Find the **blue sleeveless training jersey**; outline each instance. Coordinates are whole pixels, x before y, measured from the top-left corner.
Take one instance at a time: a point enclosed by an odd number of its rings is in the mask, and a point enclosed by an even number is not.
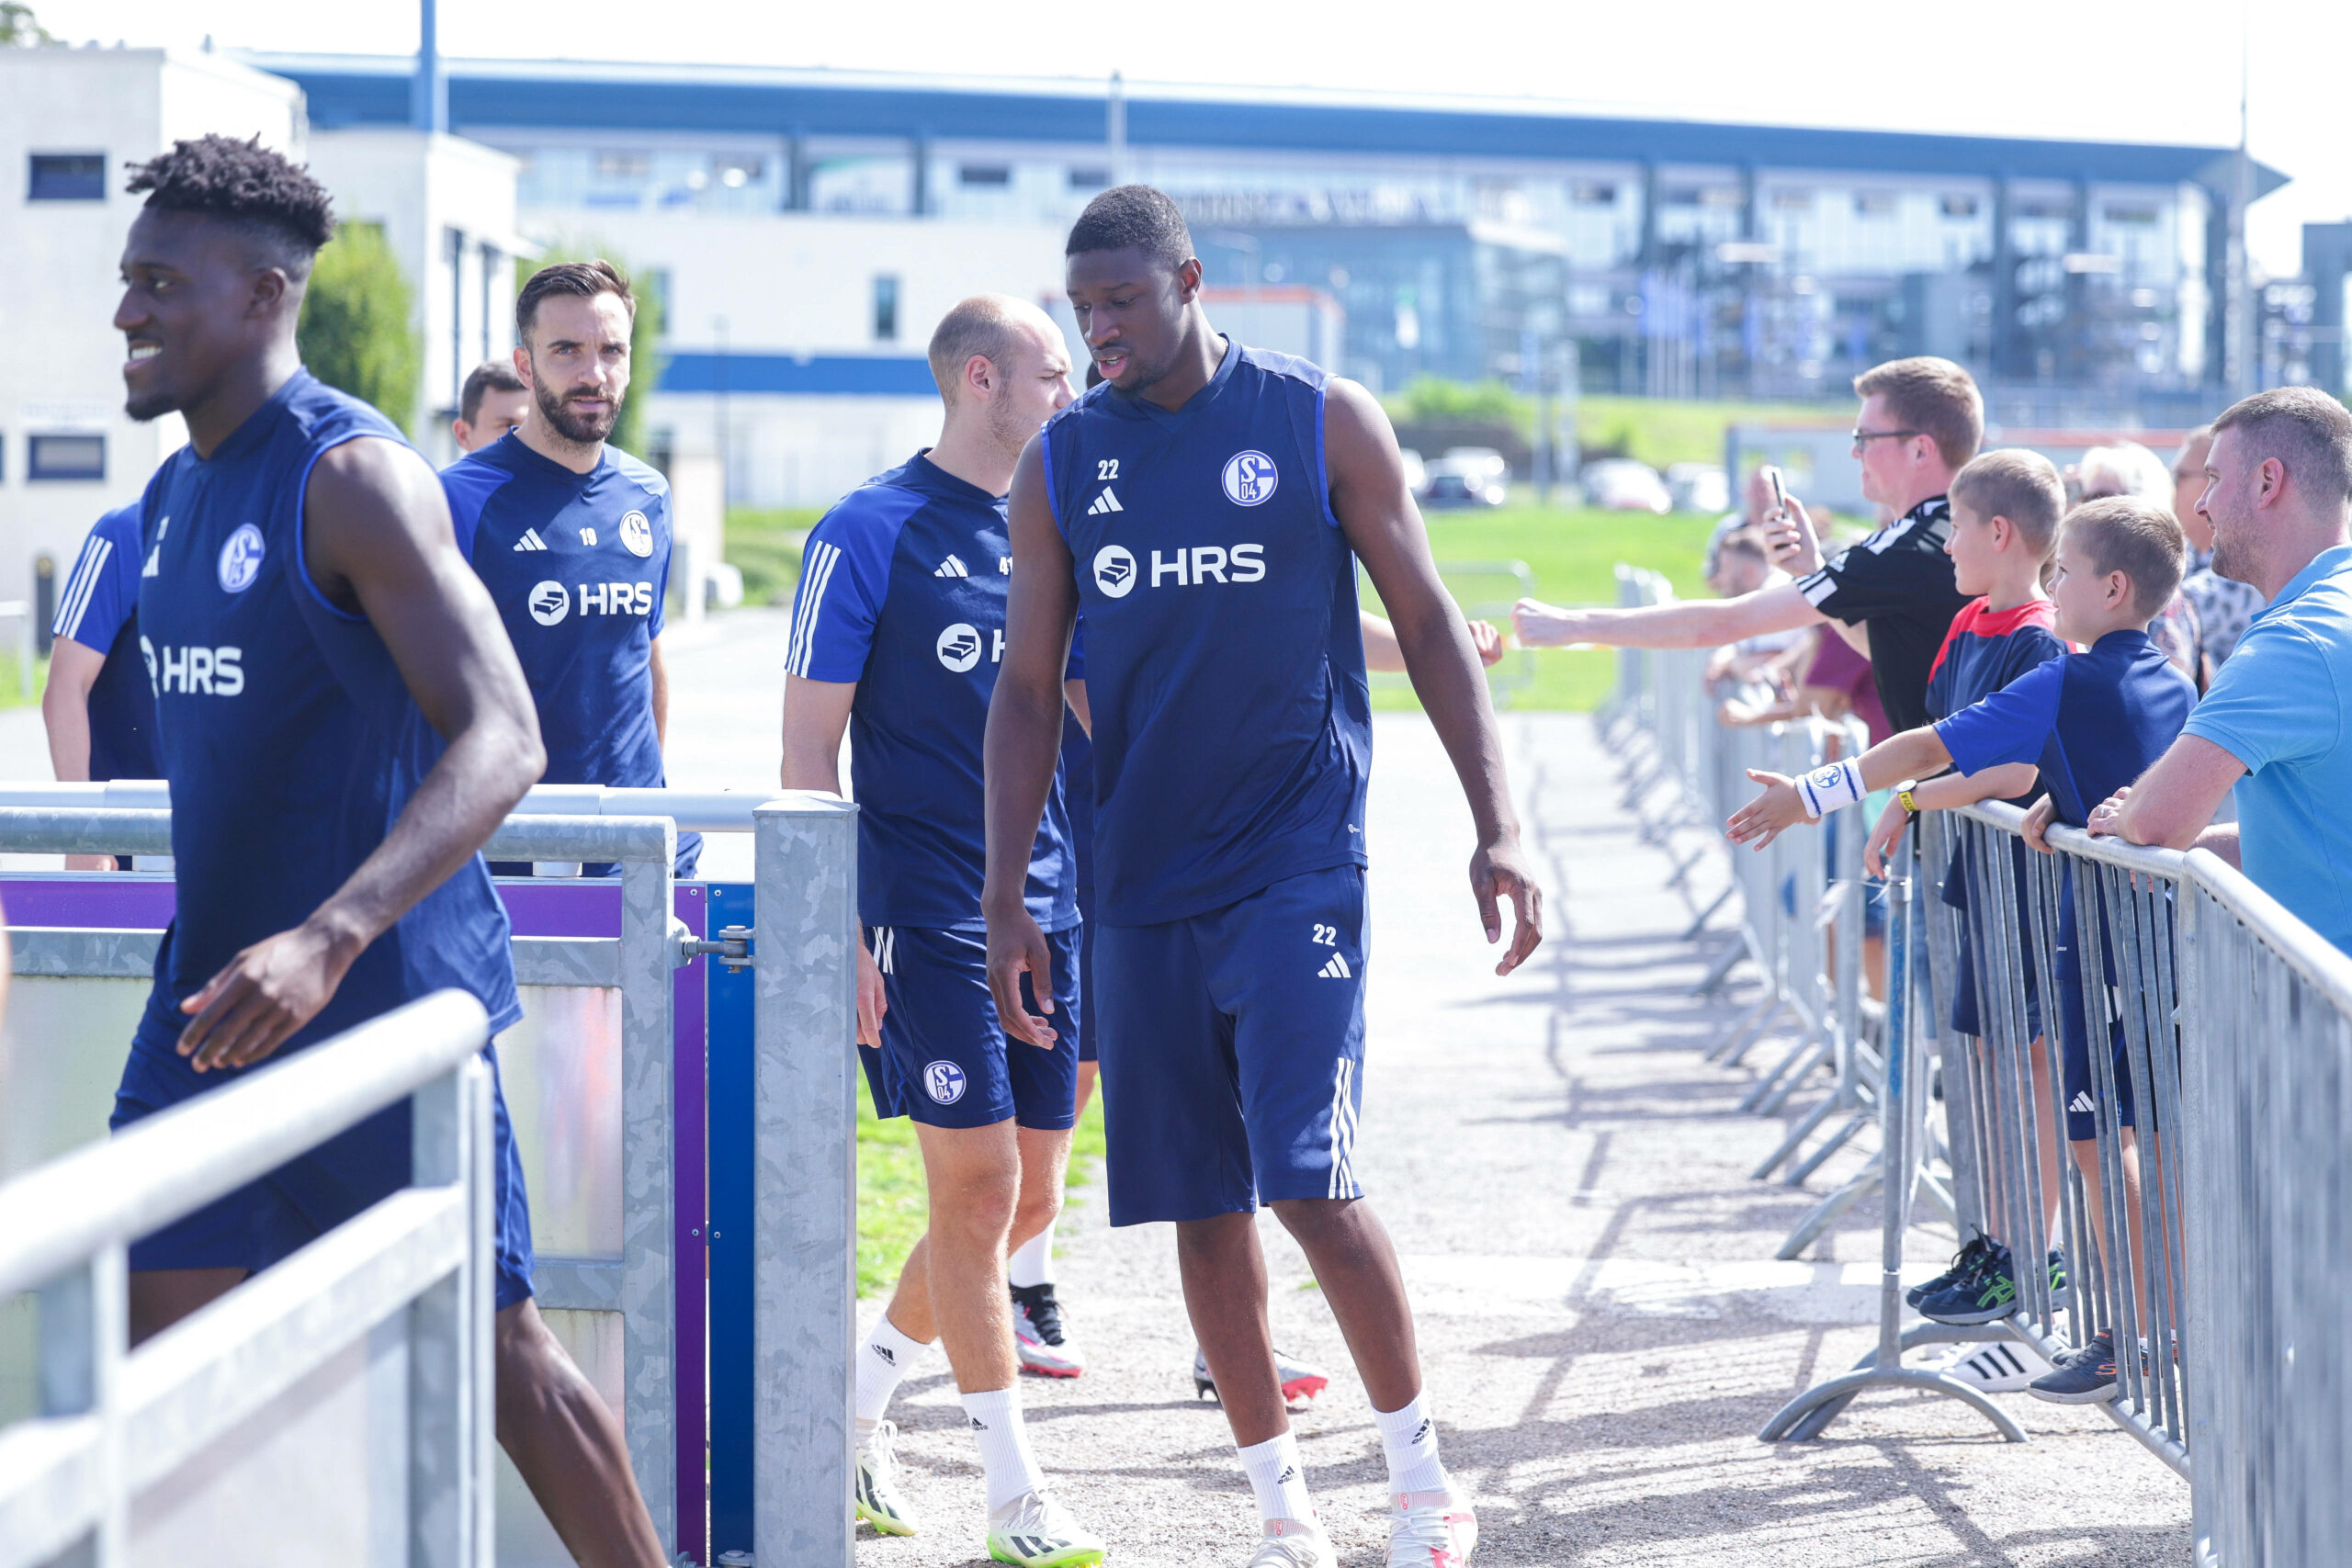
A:
[[[442,471],[458,544],[490,591],[532,689],[548,758],[545,783],[662,788],[667,782],[652,706],[650,645],[662,635],[673,538],[668,484],[660,471],[607,445],[597,465],[583,475],[547,458],[510,434]],[[691,875],[699,852],[700,834],[679,834],[676,873]]]
[[[1071,552],[1083,621],[1094,760],[1095,881],[1100,919],[1114,925],[1152,925],[1216,909],[1291,876],[1365,861],[1362,837],[1372,737],[1351,551],[1330,509],[1322,436],[1326,373],[1304,360],[1227,343],[1213,378],[1177,412],[1100,385],[1048,420],[1041,437],[1052,511]]]
[[[245,947],[307,919],[383,840],[443,745],[415,705],[382,639],[366,618],[331,604],[313,583],[302,558],[303,498],[312,468],[323,453],[356,437],[402,438],[378,412],[299,371],[206,459],[186,446],[164,460],[141,501],[142,571],[138,605],[140,644],[158,702],[157,754],[171,785],[178,914],[162,942],[143,1032],[173,1037],[187,1021],[178,1006]],[[292,1050],[442,987],[465,988],[482,1001],[497,1032],[519,1020],[506,917],[478,855],[361,953],[326,1009],[287,1043]]]
[[[856,684],[851,716],[853,791],[859,807],[859,904],[864,925],[980,931],[985,832],[982,748],[989,704],[1005,647],[1004,622],[1011,568],[1004,502],[918,456],[852,491],[825,514],[808,537],[794,607],[786,671],[803,679]],[[1064,931],[1079,923],[1063,780],[1058,771],[1033,848],[1025,891],[1026,907],[1046,931]]]

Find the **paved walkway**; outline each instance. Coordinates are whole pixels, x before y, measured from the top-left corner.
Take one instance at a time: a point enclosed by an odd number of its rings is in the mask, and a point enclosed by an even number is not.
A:
[[[2187,1488],[2098,1414],[2010,1398],[2033,1443],[2004,1446],[1957,1404],[1908,1394],[1871,1395],[1814,1444],[1765,1446],[1753,1434],[1781,1401],[1871,1343],[1878,1219],[1867,1205],[1801,1262],[1771,1263],[1773,1246],[1811,1199],[1745,1177],[1782,1127],[1735,1112],[1747,1078],[1700,1060],[1726,1010],[1684,997],[1702,969],[1678,936],[1688,908],[1660,887],[1668,863],[1616,807],[1615,772],[1580,715],[1508,718],[1515,781],[1552,888],[1554,936],[1528,975],[1497,981],[1463,880],[1469,821],[1439,747],[1417,716],[1383,716],[1373,802],[1373,1035],[1362,1158],[1368,1188],[1405,1256],[1447,1459],[1480,1498],[1483,1564],[1970,1565],[2188,1563]],[[1073,1506],[1112,1540],[1120,1564],[1237,1564],[1246,1557],[1254,1517],[1219,1414],[1190,1397],[1191,1337],[1179,1303],[1169,1227],[1108,1228],[1100,1190],[1082,1191],[1064,1232],[1063,1295],[1093,1362],[1080,1381],[1023,1383],[1038,1450]],[[933,1523],[923,1537],[860,1544],[865,1568],[974,1562],[982,1506],[977,1464],[943,1363],[929,1362],[895,1407],[913,1495]],[[1347,1564],[1380,1562],[1384,1470],[1362,1390],[1343,1370],[1319,1408],[1296,1422],[1313,1483]],[[1348,1359],[1301,1257],[1268,1221],[1278,1339],[1339,1371]],[[1921,1235],[1917,1272],[1931,1272],[1944,1247]]]

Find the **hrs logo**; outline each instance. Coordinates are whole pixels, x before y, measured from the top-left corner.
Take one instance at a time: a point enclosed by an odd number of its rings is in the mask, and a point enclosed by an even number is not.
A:
[[[1165,552],[1156,548],[1149,552],[1149,585],[1155,588],[1171,581],[1176,586],[1199,586],[1209,582],[1242,584],[1261,581],[1266,576],[1262,544],[1244,543],[1231,547],[1202,546]],[[1091,566],[1097,586],[1108,598],[1125,598],[1143,579],[1136,557],[1124,547],[1110,544],[1097,552]]]
[[[153,691],[158,695],[173,693],[234,697],[244,690],[241,649],[233,647],[157,647],[142,635],[139,642]]]

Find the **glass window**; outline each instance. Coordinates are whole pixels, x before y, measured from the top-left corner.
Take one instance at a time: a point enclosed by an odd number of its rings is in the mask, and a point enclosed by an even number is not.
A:
[[[1107,187],[1109,184],[1108,171],[1098,166],[1071,167],[1068,174],[1068,186],[1073,190],[1095,190]]]
[[[106,159],[104,152],[71,153],[34,153],[29,156],[28,199],[31,201],[101,201],[105,199]]]
[[[102,434],[35,434],[28,437],[28,480],[103,480],[106,476],[106,437]]]
[[[1005,164],[966,164],[959,166],[959,183],[966,186],[1005,187],[1012,182],[1012,168]]]
[[[876,275],[873,283],[873,336],[877,343],[897,341],[899,327],[899,279],[894,275]]]

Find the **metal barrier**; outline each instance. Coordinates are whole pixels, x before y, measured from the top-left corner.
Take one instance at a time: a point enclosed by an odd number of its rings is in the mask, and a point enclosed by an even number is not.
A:
[[[850,1367],[854,1331],[854,806],[827,795],[540,786],[485,848],[492,859],[619,863],[616,878],[502,879],[527,1017],[501,1044],[540,1240],[537,1298],[558,1324],[571,1314],[616,1314],[621,1333],[571,1335],[577,1357],[618,1341],[612,1379],[636,1476],[663,1539],[707,1563],[728,1543],[773,1562],[850,1561]],[[5,879],[20,984],[16,1010],[48,1024],[76,1021],[78,1067],[54,1052],[0,1054],[0,1133],[46,1115],[37,1141],[47,1153],[102,1136],[113,1077],[175,901],[167,874],[11,874]],[[0,852],[162,854],[169,850],[168,793],[160,783],[0,786]],[[754,832],[757,896],[772,941],[753,941],[754,888],[672,882],[676,831]],[[721,1107],[707,1103],[708,1071],[738,1072]],[[39,984],[60,979],[81,989],[49,998]],[[720,1014],[740,1029],[720,1056]],[[529,1513],[527,1494],[508,1483],[504,1499]],[[736,1121],[757,1079],[760,1111]]]
[[[416,1002],[0,1187],[0,1297],[37,1289],[43,1371],[40,1416],[0,1430],[0,1568],[66,1560],[108,1568],[129,1562],[218,1562],[224,1541],[299,1517],[314,1555],[464,1568],[488,1562],[491,1483],[491,1077],[480,1057],[489,1021],[474,998],[447,991]],[[413,1181],[256,1280],[135,1349],[126,1350],[126,1256],[131,1241],[222,1196],[406,1096],[413,1103]]]
[[[2046,855],[2022,845],[2017,808],[1990,804],[1923,817],[1897,882],[1887,1049],[1874,1084],[1892,1201],[1885,1209],[1880,1344],[1851,1371],[1804,1393],[1765,1427],[1766,1437],[1814,1437],[1866,1387],[1927,1385],[1971,1401],[2012,1437],[2023,1437],[1990,1401],[1899,1359],[1918,1345],[2009,1337],[2057,1357],[2106,1330],[2120,1350],[2110,1417],[2189,1482],[2200,1562],[2230,1568],[2312,1568],[2342,1561],[2352,1509],[2341,1475],[2352,1448],[2352,1329],[2340,1261],[2352,1248],[2352,962],[2212,854],[2148,849],[2052,827]],[[1920,1139],[1934,1153],[1934,1107],[1942,1112],[1951,1218],[2011,1247],[2019,1303],[2014,1314],[1981,1329],[1900,1322],[1901,1241]],[[1636,797],[1667,777],[1702,799],[1708,755],[1741,742],[1701,732],[1690,719],[1702,695],[1687,655],[1622,654],[1619,683],[1600,718],[1605,741],[1626,755]],[[1791,918],[1766,874],[1736,874],[1746,921],[1737,954],[1765,968],[1779,939],[1755,923]],[[2086,1047],[2093,1138],[2069,1148],[2062,1032],[2072,1026]],[[1979,1035],[1950,1028],[1952,998],[1973,984]],[[1654,585],[1621,568],[1621,600],[1653,603]],[[1644,820],[1663,832],[1700,813],[1680,803]],[[1939,1098],[1922,1092],[1930,1040],[1940,1068]],[[2062,1253],[2065,1282],[2054,1286],[2043,1252]]]

